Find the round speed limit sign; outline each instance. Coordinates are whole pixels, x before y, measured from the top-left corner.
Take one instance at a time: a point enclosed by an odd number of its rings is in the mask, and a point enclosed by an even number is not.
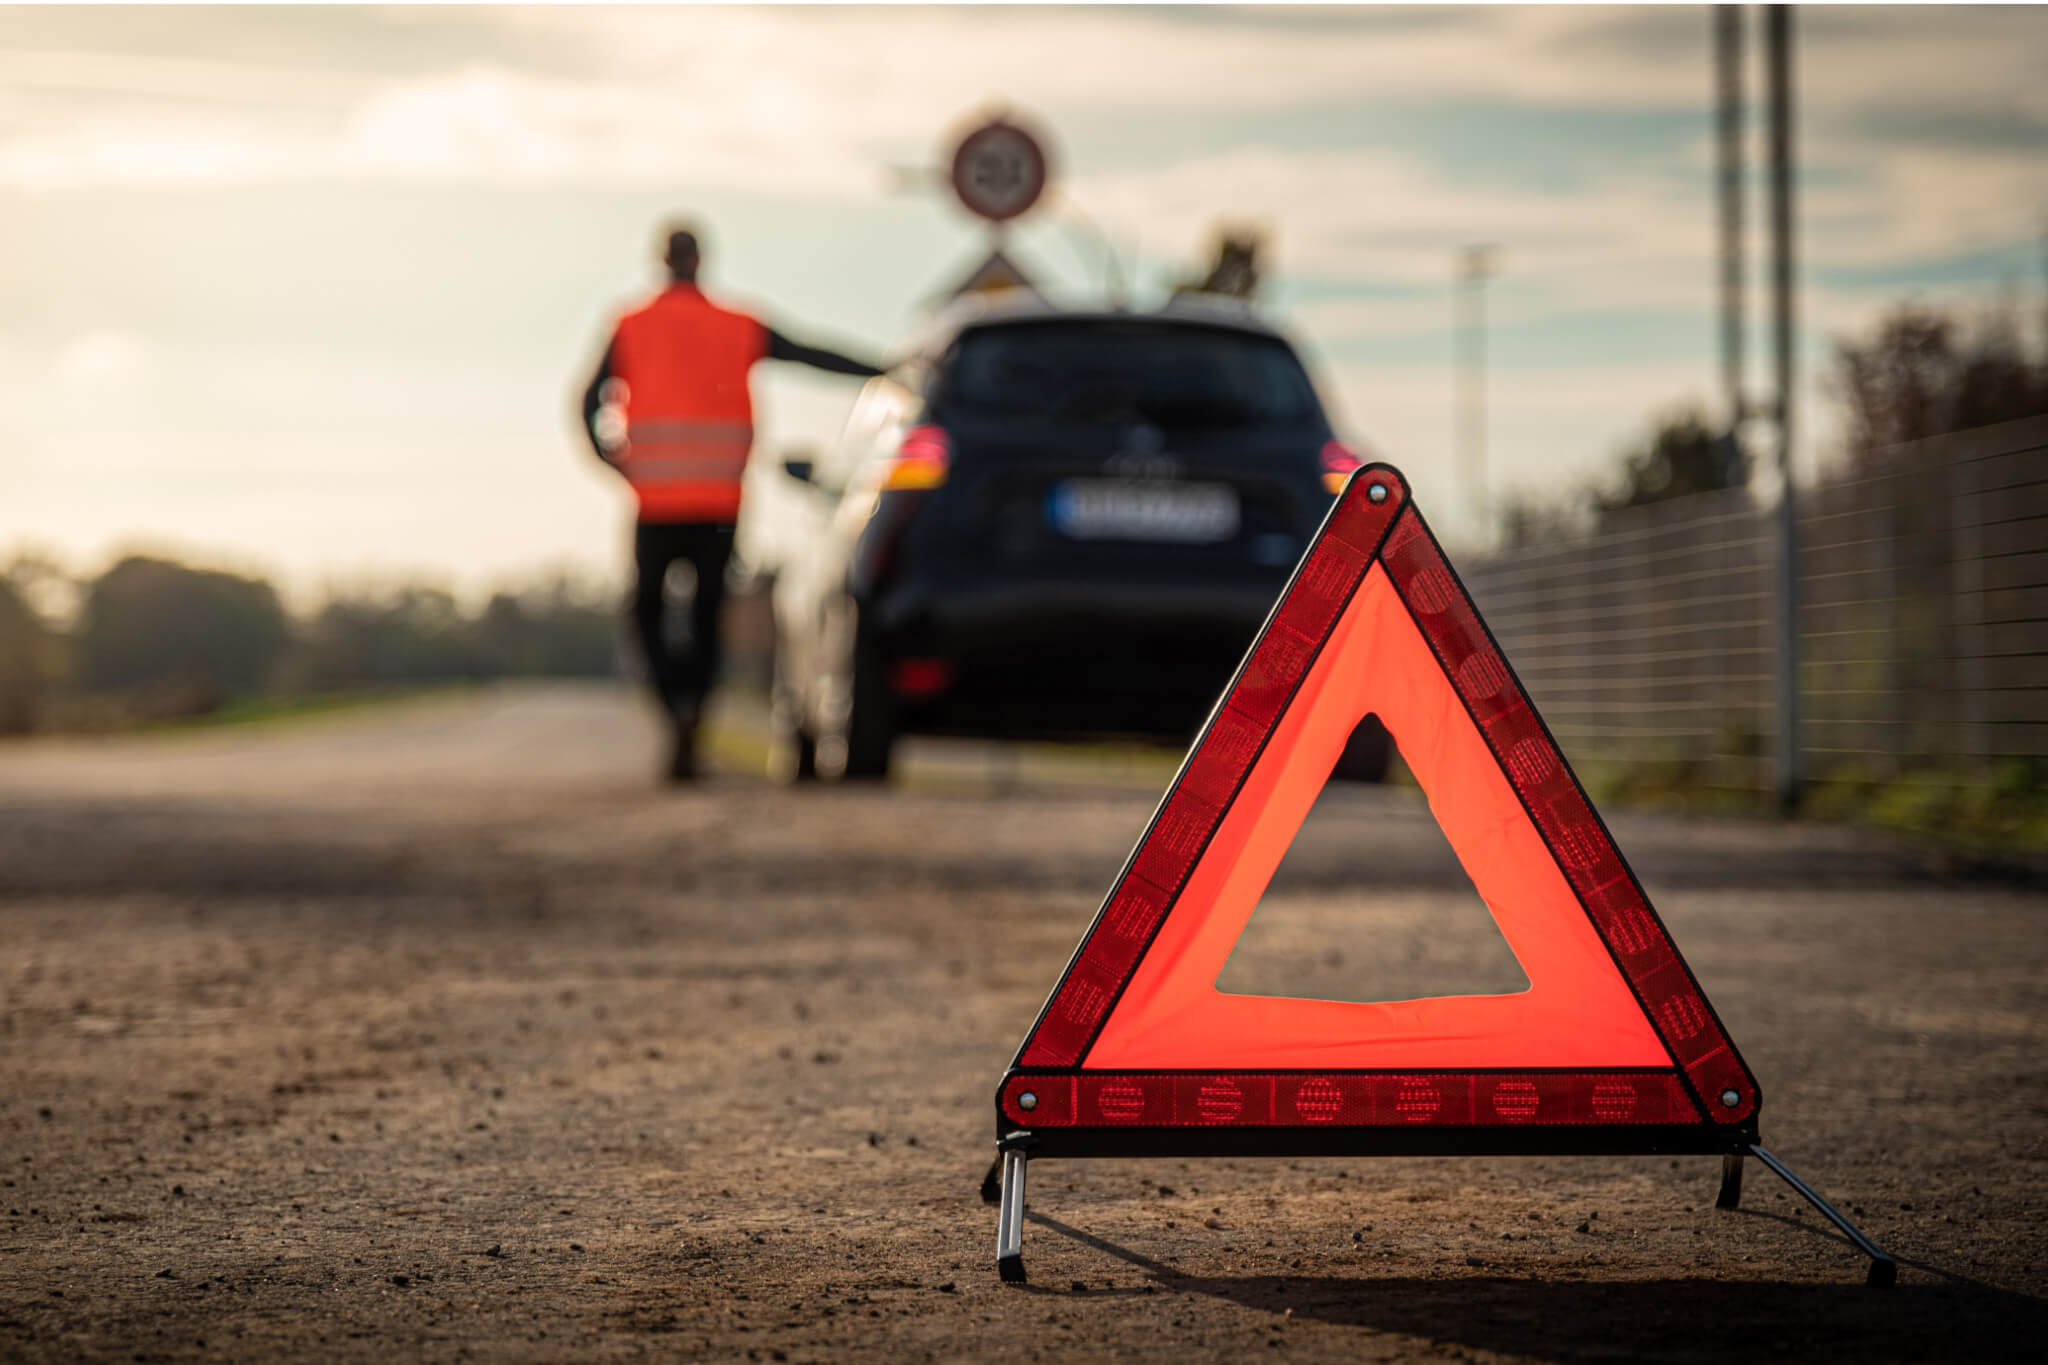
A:
[[[998,223],[1015,217],[1031,208],[1043,194],[1048,178],[1048,160],[1039,142],[1022,128],[999,119],[973,130],[959,143],[952,161],[951,182],[960,201],[971,213]]]

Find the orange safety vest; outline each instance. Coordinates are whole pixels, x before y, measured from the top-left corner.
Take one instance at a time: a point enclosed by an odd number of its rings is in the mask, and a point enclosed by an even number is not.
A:
[[[753,435],[748,375],[752,365],[767,353],[768,331],[757,319],[713,305],[694,285],[675,284],[620,320],[613,340],[611,374],[625,384],[626,445],[618,462],[637,495],[641,522],[736,522],[741,501],[742,478]]]

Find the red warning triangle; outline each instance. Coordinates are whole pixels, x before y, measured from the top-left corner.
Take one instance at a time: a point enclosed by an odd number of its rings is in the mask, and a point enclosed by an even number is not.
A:
[[[1393,470],[1375,464],[1352,476],[1203,731],[1006,1074],[997,1096],[999,1135],[1027,1128],[1045,1155],[1174,1152],[1725,1150],[1755,1128],[1759,1089]],[[1216,979],[1359,720],[1370,713],[1383,721],[1531,984],[1521,993],[1362,1003],[1221,993]]]

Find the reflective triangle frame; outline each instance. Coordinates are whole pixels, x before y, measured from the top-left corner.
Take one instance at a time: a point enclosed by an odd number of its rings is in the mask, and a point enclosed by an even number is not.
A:
[[[1758,1154],[1873,1255],[1872,1283],[1895,1272],[1888,1258],[1758,1146],[1759,1087],[1413,502],[1400,472],[1376,463],[1351,475],[1199,735],[1000,1082],[995,1098],[999,1155],[982,1195],[1002,1204],[998,1252],[1003,1279],[1020,1281],[1024,1161],[1051,1157],[1678,1154],[1724,1156],[1723,1207],[1739,1199],[1741,1155]],[[1663,1054],[1650,1064],[1480,1065],[1248,1065],[1242,1055],[1221,1066],[1119,1065],[1097,1049],[1235,805],[1270,799],[1272,785],[1248,783],[1360,590],[1396,595],[1563,884]],[[1356,1060],[1371,1042],[1337,1050]]]

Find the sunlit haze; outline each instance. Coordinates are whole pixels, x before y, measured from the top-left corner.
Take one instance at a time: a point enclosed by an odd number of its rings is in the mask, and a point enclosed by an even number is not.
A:
[[[887,355],[931,297],[979,259],[986,234],[939,190],[903,186],[890,168],[934,165],[962,121],[995,104],[1028,113],[1056,139],[1061,199],[1015,233],[1015,255],[1071,300],[1102,298],[1107,234],[1147,303],[1199,267],[1218,221],[1256,221],[1270,231],[1269,307],[1306,351],[1341,431],[1410,472],[1420,502],[1454,539],[1478,529],[1452,457],[1452,268],[1461,244],[1500,246],[1489,306],[1490,455],[1495,493],[1581,482],[1674,402],[1716,403],[1710,23],[1705,9],[1443,9],[1345,11],[1101,9],[15,9],[0,16],[0,557],[33,543],[84,571],[137,544],[274,572],[302,593],[334,578],[421,571],[469,589],[555,565],[616,578],[630,498],[576,436],[573,403],[614,314],[655,281],[654,227],[676,213],[704,224],[707,286],[804,341]],[[2048,184],[2048,11],[1831,7],[1798,12],[1805,461],[1826,459],[1838,421],[1824,383],[1831,340],[1908,296],[1987,304],[2009,288],[2038,299]],[[781,496],[763,454],[830,437],[857,388],[852,381],[761,366],[754,512]]]

